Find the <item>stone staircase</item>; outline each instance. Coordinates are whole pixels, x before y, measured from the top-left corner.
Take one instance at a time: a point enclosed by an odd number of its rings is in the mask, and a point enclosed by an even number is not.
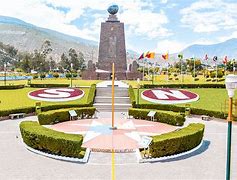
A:
[[[94,103],[95,108],[96,107],[98,111],[111,112],[112,110],[112,87],[110,86],[108,87],[97,87],[96,91],[96,95]],[[120,112],[127,112],[129,107],[131,107],[130,100],[128,94],[128,89],[124,87],[121,87],[115,86],[115,111]]]

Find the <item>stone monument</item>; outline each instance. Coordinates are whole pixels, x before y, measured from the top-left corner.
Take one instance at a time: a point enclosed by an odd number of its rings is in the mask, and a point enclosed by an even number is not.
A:
[[[99,46],[98,68],[98,69],[111,72],[113,62],[115,65],[115,77],[119,80],[126,79],[127,62],[126,57],[125,39],[124,28],[124,23],[120,22],[115,14],[119,11],[117,10],[119,9],[117,5],[113,5],[108,8],[109,16],[106,22],[102,22],[101,25],[100,41]],[[106,73],[106,74],[102,72],[97,74],[98,79],[111,79],[110,74],[111,73]]]

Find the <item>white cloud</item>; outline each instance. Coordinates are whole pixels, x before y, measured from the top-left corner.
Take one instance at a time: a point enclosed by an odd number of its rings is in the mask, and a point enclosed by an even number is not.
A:
[[[101,21],[106,21],[108,14],[105,9],[114,2],[111,0],[39,0],[0,0],[1,5],[0,8],[0,15],[15,17],[38,26],[58,31],[64,33],[89,39],[98,41]],[[153,12],[153,8],[152,3],[148,0],[145,2],[142,0],[127,1],[119,0],[115,2],[120,5],[120,10],[117,17],[126,24],[128,28],[129,35],[139,35],[151,38],[163,37],[171,35],[168,29],[163,26],[168,23],[168,19],[163,11],[158,12],[160,13]],[[85,25],[80,28],[70,23],[75,20],[81,20],[82,15],[95,18],[92,22],[83,22]],[[99,14],[87,14],[85,13],[87,9],[96,10],[104,10]],[[61,8],[67,8],[66,12],[62,11]]]
[[[175,53],[179,52],[185,48],[186,47],[188,46],[184,43],[178,41],[172,40],[162,40],[164,41],[159,41],[157,44],[156,50],[155,48],[154,50],[155,52],[160,53],[164,53],[168,51],[170,53]]]
[[[161,3],[164,4],[168,3],[168,0],[160,0]]]
[[[204,32],[213,32],[222,30],[227,29],[237,29],[237,10],[236,12],[237,7],[237,3],[230,3],[225,2],[222,0],[199,0],[199,1],[192,3],[190,6],[180,10],[180,12],[182,16],[181,22],[182,22],[184,26],[191,28],[195,32],[201,33]]]

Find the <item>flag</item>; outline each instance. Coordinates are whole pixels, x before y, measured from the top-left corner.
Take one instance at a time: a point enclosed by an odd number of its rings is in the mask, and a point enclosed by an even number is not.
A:
[[[183,54],[178,54],[178,58],[181,59],[183,59]]]
[[[216,56],[215,57],[214,55],[213,60],[215,63],[218,59],[218,57]]]
[[[225,64],[226,65],[228,61],[228,59],[226,55],[223,60],[223,64]]]
[[[208,55],[206,54],[204,58],[207,62],[208,59]]]
[[[169,57],[168,52],[166,54],[162,55],[162,57],[164,60],[168,60]]]
[[[150,51],[147,52],[145,57],[152,59],[154,59],[155,55],[155,53],[153,52],[148,52]]]
[[[142,53],[138,59],[139,60],[144,58],[144,53]]]

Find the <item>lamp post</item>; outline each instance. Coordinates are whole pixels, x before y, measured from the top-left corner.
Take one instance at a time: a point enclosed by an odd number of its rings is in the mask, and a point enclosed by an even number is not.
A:
[[[4,84],[6,87],[6,75],[7,67],[7,63],[8,62],[4,61]]]
[[[139,105],[139,99],[140,95],[139,91],[140,87],[140,79],[138,77],[137,82],[137,105]]]
[[[233,120],[232,113],[232,104],[235,90],[237,87],[237,75],[229,74],[231,75],[227,75],[226,78],[225,83],[229,98],[229,102],[228,119],[227,117],[228,125],[227,143],[227,153],[226,170],[226,180],[230,180],[231,156],[231,145],[232,127],[232,118]]]
[[[73,67],[73,63],[69,64],[71,65],[71,80],[70,85],[72,88],[72,73]]]

